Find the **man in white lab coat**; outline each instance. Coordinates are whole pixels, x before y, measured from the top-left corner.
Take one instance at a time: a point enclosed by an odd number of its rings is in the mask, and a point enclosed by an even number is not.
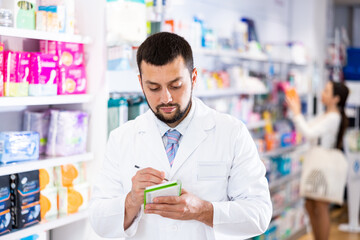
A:
[[[265,168],[259,157],[256,147],[245,125],[240,121],[231,116],[219,113],[207,107],[191,94],[197,79],[197,70],[193,66],[193,57],[190,45],[181,37],[171,33],[158,33],[147,38],[138,49],[137,58],[139,70],[139,81],[150,108],[148,112],[112,131],[109,138],[105,159],[93,192],[90,220],[93,227],[101,237],[122,237],[134,239],[196,239],[244,239],[261,234],[267,229],[272,213],[272,208],[268,186],[265,176]],[[158,197],[153,204],[143,205],[145,187],[162,183],[165,179],[182,181],[183,189],[181,195],[174,197]],[[141,170],[134,168],[135,165],[142,166]]]

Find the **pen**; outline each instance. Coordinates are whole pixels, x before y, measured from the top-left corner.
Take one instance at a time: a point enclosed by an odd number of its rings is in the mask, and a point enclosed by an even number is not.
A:
[[[138,169],[142,169],[140,166],[136,165],[133,166]],[[170,181],[166,178],[164,178],[165,181]]]

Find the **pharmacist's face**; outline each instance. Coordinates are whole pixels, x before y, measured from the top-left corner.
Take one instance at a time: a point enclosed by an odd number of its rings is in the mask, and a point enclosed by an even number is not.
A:
[[[191,77],[182,56],[179,56],[171,62],[162,66],[155,66],[142,61],[141,66],[141,76],[138,77],[141,84],[143,92],[150,108],[159,119],[167,124],[171,127],[174,127],[180,123],[187,114],[189,109],[190,109],[191,103],[192,90],[196,81],[197,73],[196,69],[194,69]]]

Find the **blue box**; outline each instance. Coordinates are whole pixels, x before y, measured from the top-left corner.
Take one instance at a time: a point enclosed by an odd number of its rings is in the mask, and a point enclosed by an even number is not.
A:
[[[30,160],[37,160],[39,157],[39,148],[40,140],[39,133],[35,132],[27,131],[22,132],[0,132],[0,163],[5,164],[9,163]]]

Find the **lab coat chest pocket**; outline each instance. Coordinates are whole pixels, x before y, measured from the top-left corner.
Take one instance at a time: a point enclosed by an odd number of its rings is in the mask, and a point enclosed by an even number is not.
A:
[[[196,163],[194,177],[194,186],[196,190],[197,195],[202,198],[209,201],[220,201],[226,199],[227,195],[228,170],[226,162],[222,161],[197,161]]]
[[[219,181],[226,180],[227,172],[227,170],[226,163],[221,161],[198,161],[197,164],[197,169],[196,176],[198,181]]]

